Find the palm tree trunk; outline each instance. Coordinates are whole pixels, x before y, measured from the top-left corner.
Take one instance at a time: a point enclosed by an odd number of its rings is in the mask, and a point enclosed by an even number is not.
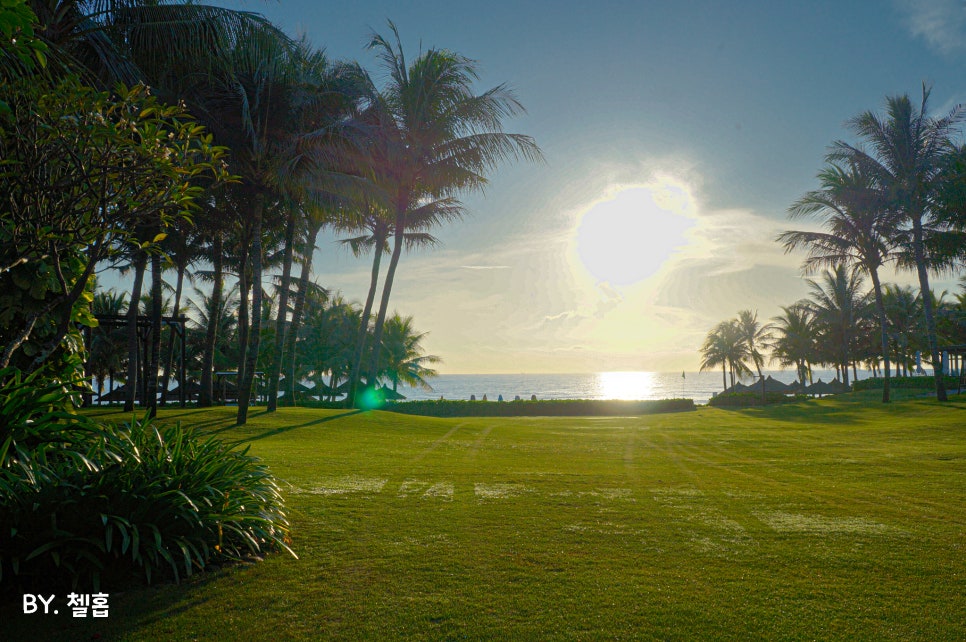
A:
[[[296,210],[295,206],[290,206],[286,223],[286,231],[283,261],[283,268],[280,286],[281,288],[275,326],[275,334],[274,349],[270,356],[267,412],[273,412],[277,411],[279,382],[281,367],[281,357],[285,339],[291,270],[293,260],[295,228],[296,220],[295,214]]]
[[[948,401],[943,375],[938,347],[936,323],[933,311],[931,291],[929,285],[924,253],[922,224],[921,217],[913,217],[913,240],[915,260],[919,279],[922,303],[927,332],[927,337],[933,365],[937,400],[943,402]]]
[[[727,390],[726,366],[726,364],[724,360],[722,362],[722,372],[723,388],[723,392]]]
[[[294,304],[291,324],[286,337],[283,361],[287,368],[285,390],[285,405],[295,405],[296,358],[295,349],[305,305],[311,268],[312,258],[321,224],[314,219],[310,219],[308,232],[304,249],[298,290]]]
[[[250,236],[246,229],[242,239],[242,247],[239,259],[238,281],[239,291],[238,332],[238,354],[239,361],[237,368],[238,373],[237,378],[238,386],[245,377],[245,370],[248,344],[250,311],[249,304],[249,293],[250,289],[248,265],[250,258],[249,244]]]
[[[251,254],[252,272],[252,301],[251,324],[244,362],[245,370],[239,383],[237,425],[243,425],[247,422],[248,408],[251,396],[260,345],[262,290],[262,217],[264,205],[264,193],[260,191],[255,196],[254,204]]]
[[[167,403],[168,389],[170,378],[170,374],[174,359],[174,347],[176,332],[173,326],[170,329],[170,335],[169,342],[165,360],[161,386],[161,405]],[[182,293],[186,266],[180,264],[178,267],[176,285],[172,316],[174,318],[178,318],[180,311],[180,300]],[[184,387],[185,381],[179,381],[179,385]],[[185,337],[182,335],[180,341],[184,341]]]
[[[377,286],[381,260],[383,239],[376,238],[370,281],[370,285],[361,319],[356,346],[356,356],[350,376],[350,383],[346,403],[349,408],[354,406],[357,389],[365,353],[368,334],[368,327]]]
[[[128,353],[126,398],[124,404],[124,412],[133,412],[135,403],[138,380],[138,330],[137,325],[138,309],[147,258],[143,251],[136,250],[137,254],[135,260],[135,273],[131,297],[127,314],[127,343]]]
[[[150,346],[146,366],[146,381],[145,400],[149,418],[154,418],[157,414],[158,375],[160,358],[162,319],[162,269],[160,253],[154,252],[151,257],[151,273],[152,279],[151,296],[152,300]]]
[[[220,232],[215,235],[212,249],[213,281],[210,311],[208,311],[208,325],[206,332],[201,375],[201,389],[199,397],[199,407],[210,407],[213,402],[213,373],[215,346],[217,341],[218,311],[220,307],[223,287],[223,238]]]
[[[405,223],[402,217],[397,215],[394,231],[394,246],[384,283],[379,312],[376,319],[373,336],[369,366],[366,371],[366,377],[367,385],[374,385],[378,374],[381,344],[384,323],[387,314],[390,295],[395,273],[401,256],[405,229]]]

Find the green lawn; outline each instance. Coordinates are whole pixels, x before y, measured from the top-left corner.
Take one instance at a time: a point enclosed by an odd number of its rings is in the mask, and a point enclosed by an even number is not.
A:
[[[245,440],[283,482],[298,560],[277,554],[260,563],[230,567],[175,585],[111,594],[108,620],[16,616],[19,606],[4,608],[0,638],[90,640],[96,632],[105,639],[200,640],[317,639],[772,639],[966,640],[966,398],[941,405],[931,400],[906,400],[884,408],[865,397],[742,411],[714,410],[640,417],[432,419],[376,412],[283,409],[271,417],[256,409],[247,427],[233,428],[234,409],[163,411],[161,419],[199,425],[230,440]]]

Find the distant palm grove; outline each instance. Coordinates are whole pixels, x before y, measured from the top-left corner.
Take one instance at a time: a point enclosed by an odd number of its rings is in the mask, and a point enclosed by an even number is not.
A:
[[[825,167],[819,172],[820,189],[808,192],[790,207],[789,216],[814,220],[819,229],[786,231],[776,238],[786,251],[805,250],[804,274],[818,277],[807,279],[810,297],[781,307],[782,313],[767,323],[758,320],[756,312],[745,310],[711,330],[702,348],[702,370],[721,368],[725,389],[755,368],[760,379],[766,353],[782,367],[794,367],[801,385],[811,381],[812,365],[832,366],[846,388],[860,363],[883,381],[882,402],[889,402],[892,366],[896,376],[920,373],[923,359],[933,366],[937,399],[946,401],[942,348],[958,346],[958,367],[966,341],[966,277],[960,276],[961,292],[936,294],[929,286],[929,274],[960,275],[966,260],[966,145],[956,138],[957,127],[966,114],[961,106],[939,116],[928,115],[929,89],[924,85],[918,108],[907,95],[887,97],[885,113],[864,112],[847,122],[857,142],[834,141],[827,154]],[[916,273],[919,289],[881,282],[881,270],[889,266]]]
[[[0,369],[68,381],[89,380],[100,393],[105,381],[122,382],[126,410],[141,402],[153,413],[175,383],[191,388],[201,406],[212,405],[229,386],[238,403],[238,424],[244,424],[255,394],[265,396],[269,411],[297,399],[301,380],[314,380],[313,393],[333,397],[341,389],[352,406],[364,387],[425,384],[437,357],[425,354],[412,318],[392,311],[389,297],[404,252],[437,244],[433,228],[464,216],[462,195],[482,189],[488,171],[504,161],[540,159],[540,150],[529,136],[504,132],[502,122],[524,110],[506,85],[475,93],[476,64],[460,54],[432,47],[407,60],[397,29],[390,21],[386,35],[372,33],[367,47],[377,53],[382,87],[357,62],[333,60],[305,39],[294,40],[257,14],[191,4],[44,2],[29,0],[3,5],[0,125],[4,204],[0,266]],[[334,284],[313,280],[312,257],[322,228],[337,231],[352,254],[371,257],[371,282],[364,303],[345,301]],[[107,270],[119,272],[131,286],[126,292],[98,287],[95,276]]]

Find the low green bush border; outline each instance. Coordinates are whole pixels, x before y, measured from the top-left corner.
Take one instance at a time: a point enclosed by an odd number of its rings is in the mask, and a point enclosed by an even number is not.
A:
[[[517,400],[505,402],[446,400],[435,400],[396,402],[387,403],[382,409],[387,411],[405,414],[439,417],[463,417],[566,416],[622,416],[691,411],[696,409],[692,399],[666,399],[643,401],[605,400]]]
[[[935,379],[932,375],[925,376],[890,377],[890,387],[896,389],[920,389],[926,391],[935,389]],[[882,389],[885,378],[877,377],[875,378],[864,379],[854,382],[853,387],[853,391],[860,391],[874,389]],[[955,389],[959,387],[959,378],[947,375],[943,378],[947,389]]]
[[[789,403],[806,400],[810,397],[804,394],[788,395],[778,392],[767,392],[763,402],[760,392],[742,392],[738,393],[729,393],[719,394],[709,400],[708,404],[713,407],[722,408],[737,408],[751,407]]]

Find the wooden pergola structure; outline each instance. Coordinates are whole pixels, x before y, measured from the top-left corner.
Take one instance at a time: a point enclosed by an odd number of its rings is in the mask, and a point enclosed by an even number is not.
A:
[[[138,342],[137,359],[137,366],[139,374],[139,389],[135,396],[135,400],[141,399],[143,403],[147,398],[147,352],[153,330],[150,316],[138,315],[136,319],[137,338]],[[170,327],[179,338],[180,348],[180,361],[178,373],[180,406],[184,407],[186,402],[186,324],[187,318],[184,314],[179,316],[161,316],[162,327]],[[95,316],[100,327],[107,328],[127,328],[129,324],[128,315],[116,315],[100,314]],[[90,346],[92,339],[92,328],[86,327],[84,332],[85,346],[89,355]],[[90,405],[90,399],[86,399],[85,404]]]

